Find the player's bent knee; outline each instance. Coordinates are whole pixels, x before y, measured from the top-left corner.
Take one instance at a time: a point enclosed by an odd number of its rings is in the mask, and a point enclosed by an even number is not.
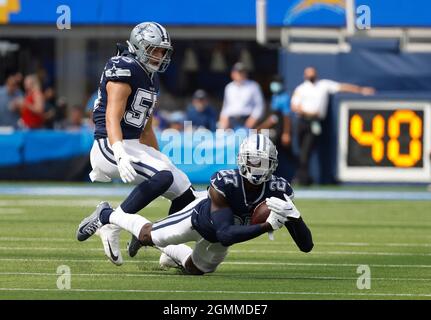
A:
[[[152,228],[152,224],[150,223],[146,223],[142,228],[139,235],[139,238],[138,238],[142,245],[147,246],[153,246],[154,244],[152,240],[151,233]]]
[[[155,176],[154,174],[153,179],[155,178],[160,181],[160,184],[164,186],[162,187],[166,189],[169,188],[171,186],[174,180],[174,178],[172,172],[168,170],[161,170],[163,171],[159,171]]]
[[[196,267],[192,260],[191,255],[187,260],[184,267],[186,272],[191,275],[203,275],[206,273],[202,271],[197,267]]]

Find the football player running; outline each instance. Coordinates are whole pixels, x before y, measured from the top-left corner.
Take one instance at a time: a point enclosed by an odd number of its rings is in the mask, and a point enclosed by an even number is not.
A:
[[[152,126],[152,114],[157,102],[159,91],[158,73],[164,72],[168,67],[173,49],[169,34],[163,26],[154,22],[145,22],[135,26],[126,45],[117,44],[117,55],[108,60],[101,77],[98,92],[98,97],[94,104],[93,119],[95,126],[94,142],[90,155],[91,164],[93,169],[90,175],[91,181],[108,182],[115,178],[120,178],[125,183],[136,184],[135,188],[114,212],[123,214],[135,214],[161,195],[171,200],[170,213],[178,211],[194,200],[195,196],[189,178],[171,163],[169,159],[159,151],[158,144]],[[117,225],[107,224],[98,230],[107,256],[114,264],[121,265],[123,261],[119,245],[119,234],[121,230]],[[132,257],[140,247],[140,243],[133,237],[129,247],[129,253]],[[90,234],[88,229],[78,229],[77,236],[79,241],[85,240]],[[102,207],[98,206],[96,210],[99,213]]]
[[[294,191],[285,179],[272,175],[277,166],[277,150],[269,138],[261,134],[249,136],[242,142],[238,156],[238,169],[217,171],[212,177],[207,197],[198,198],[180,211],[154,223],[139,215],[127,215],[120,211],[113,211],[107,203],[102,203],[98,212],[83,220],[79,228],[83,230],[88,230],[87,234],[93,233],[98,226],[112,223],[130,232],[138,238],[142,245],[158,247],[162,252],[160,264],[166,267],[181,267],[187,274],[200,275],[214,271],[227,255],[228,247],[234,244],[252,239],[266,232],[270,232],[286,226],[291,236],[301,251],[308,252],[312,250],[313,244],[311,233],[291,199]],[[249,221],[254,208],[264,200],[271,211],[265,223],[250,225]],[[183,243],[195,241],[194,250]]]

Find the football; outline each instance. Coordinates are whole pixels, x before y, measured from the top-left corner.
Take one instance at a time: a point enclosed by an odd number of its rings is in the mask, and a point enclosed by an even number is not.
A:
[[[270,211],[267,205],[266,204],[266,200],[263,201],[257,205],[252,214],[251,219],[251,224],[257,224],[264,223],[268,217],[270,213]]]

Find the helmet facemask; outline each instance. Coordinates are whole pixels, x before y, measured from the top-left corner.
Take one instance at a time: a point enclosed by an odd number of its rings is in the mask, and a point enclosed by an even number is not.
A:
[[[240,174],[244,177],[251,183],[255,185],[258,185],[264,182],[269,181],[278,164],[278,160],[275,158],[269,156],[265,153],[260,151],[254,152],[246,152],[238,154],[238,165],[240,170]]]
[[[172,54],[173,50],[172,48],[168,48],[160,46],[156,46],[149,44],[145,48],[145,50],[141,50],[137,55],[138,59],[149,69],[153,72],[164,72],[168,67],[171,60],[170,58]],[[166,50],[161,58],[152,53],[159,48]]]

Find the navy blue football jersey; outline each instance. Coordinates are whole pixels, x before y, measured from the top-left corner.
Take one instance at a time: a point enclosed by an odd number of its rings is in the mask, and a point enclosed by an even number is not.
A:
[[[121,121],[121,126],[123,135],[123,139],[139,139],[141,133],[151,115],[156,104],[159,91],[159,82],[157,73],[149,73],[139,61],[126,49],[119,48],[118,55],[110,58],[105,67],[101,77],[98,92],[98,97],[95,103],[93,111],[93,120],[95,124],[95,139],[103,138],[107,137],[106,122],[105,115],[106,117],[107,95],[106,86],[109,81],[125,83],[129,84],[132,91],[127,101],[125,112]]]
[[[218,192],[223,195],[234,214],[234,220],[236,225],[247,225],[250,223],[251,215],[258,204],[259,204],[267,198],[276,197],[285,200],[284,195],[286,195],[293,199],[294,195],[293,191],[289,183],[284,178],[273,175],[270,180],[262,184],[262,188],[255,193],[249,192],[245,192],[243,179],[237,168],[233,170],[221,170],[212,175],[211,180],[211,186]],[[195,209],[192,218],[192,222],[195,229],[207,240],[213,242],[217,242],[215,231],[212,225],[210,207],[210,199],[201,203]]]

